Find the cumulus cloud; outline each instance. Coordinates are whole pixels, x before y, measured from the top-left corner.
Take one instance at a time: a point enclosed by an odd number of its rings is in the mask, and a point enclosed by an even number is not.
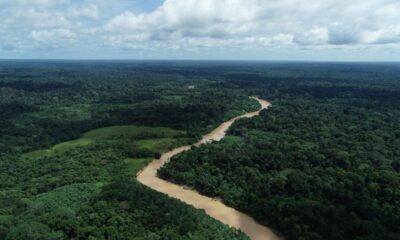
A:
[[[112,18],[105,26],[113,46],[119,45],[137,45],[144,41],[161,42],[165,45],[177,42],[199,44],[207,42],[207,46],[221,45],[221,39],[227,43],[257,44],[261,46],[278,47],[292,45],[308,45],[346,45],[369,44],[399,43],[400,11],[400,4],[392,0],[372,0],[366,1],[356,0],[351,2],[338,0],[310,0],[306,2],[298,0],[267,1],[263,0],[166,0],[162,6],[150,13],[138,13],[127,11]]]
[[[0,1],[0,32],[6,33],[1,38],[0,46],[3,49],[15,49],[20,48],[20,50],[55,48],[67,48],[73,43],[80,41],[79,36],[85,37],[85,35],[92,36],[97,31],[100,12],[99,8],[101,1],[94,0],[76,1],[59,0],[55,1],[51,0],[18,0],[8,1]],[[19,44],[15,44],[15,39],[18,39]]]
[[[322,45],[328,43],[330,40],[329,31],[327,28],[321,27],[317,27],[306,31],[297,35],[295,41],[300,44],[303,45]]]
[[[15,21],[23,21],[30,25],[33,28],[43,28],[66,27],[70,27],[72,24],[70,20],[66,18],[66,16],[61,12],[51,11],[47,11],[42,9],[32,8],[21,10],[16,11],[14,17]]]
[[[56,44],[64,42],[73,42],[75,39],[76,35],[71,30],[67,29],[55,29],[51,30],[48,30],[32,31],[31,36],[34,41],[42,42],[47,43]]]
[[[135,6],[147,3],[139,0],[126,1],[114,0],[81,0],[77,1],[59,0],[0,0],[0,49],[55,48],[67,48],[71,46],[96,45],[98,49],[106,47],[112,49],[116,48],[148,50],[166,49],[197,50],[212,52],[216,49],[243,50],[251,49],[256,51],[270,49],[284,49],[289,51],[293,49],[359,49],[363,47],[400,46],[400,2],[396,0],[355,0],[351,1],[339,0],[221,0],[170,0],[160,1],[160,5],[152,10],[141,11]]]

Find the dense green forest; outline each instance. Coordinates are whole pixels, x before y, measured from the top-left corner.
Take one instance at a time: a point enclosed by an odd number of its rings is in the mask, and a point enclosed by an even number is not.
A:
[[[220,122],[246,110],[254,109],[258,106],[243,93],[225,88],[218,82],[199,77],[190,78],[173,73],[153,73],[151,69],[146,69],[146,63],[103,62],[0,62],[0,135],[0,239],[33,239],[37,240],[54,239],[239,239],[248,239],[245,235],[234,230],[209,217],[202,211],[195,209],[143,186],[134,179],[135,174],[151,160],[173,147],[195,141],[200,135]]]
[[[96,61],[0,61],[0,239],[248,239],[244,234],[232,229],[209,217],[203,212],[143,186],[134,179],[135,174],[150,161],[168,149],[193,142],[224,120],[259,107],[247,96],[256,95],[272,102],[273,107],[258,117],[239,121],[233,125],[227,137],[220,142],[199,147],[176,157],[160,171],[160,177],[192,187],[207,195],[220,198],[227,204],[247,213],[288,239],[400,239],[400,201],[400,64],[232,62]]]
[[[160,176],[171,181],[193,187],[202,193],[214,197],[219,197],[227,204],[243,211],[254,217],[260,222],[272,227],[288,239],[400,239],[400,137],[400,66],[371,66],[355,65],[330,68],[313,76],[305,71],[299,71],[303,76],[292,76],[288,70],[285,77],[268,77],[268,73],[230,75],[226,83],[238,86],[271,101],[273,106],[270,110],[262,112],[260,117],[237,122],[231,129],[227,138],[218,143],[199,147],[176,157],[159,172]]]

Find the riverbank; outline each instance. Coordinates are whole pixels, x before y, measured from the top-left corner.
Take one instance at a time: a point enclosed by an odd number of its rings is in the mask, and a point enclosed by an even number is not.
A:
[[[183,187],[163,180],[157,177],[157,171],[174,156],[189,150],[194,147],[220,140],[225,137],[227,131],[232,124],[237,120],[244,118],[250,118],[259,115],[261,111],[271,106],[270,102],[254,97],[250,97],[260,103],[261,107],[259,110],[241,115],[233,118],[223,123],[211,132],[203,136],[201,140],[191,145],[182,146],[163,153],[159,159],[154,160],[137,175],[137,180],[143,184],[159,192],[166,194],[171,197],[176,198],[196,208],[205,210],[208,215],[232,227],[239,229],[248,235],[253,240],[279,240],[278,236],[269,228],[258,223],[254,219],[232,208],[225,205],[221,202],[209,197],[204,196],[195,191]]]

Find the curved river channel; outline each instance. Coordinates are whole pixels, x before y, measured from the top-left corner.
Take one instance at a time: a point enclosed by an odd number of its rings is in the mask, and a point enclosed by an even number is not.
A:
[[[250,118],[259,115],[261,111],[271,106],[270,102],[254,97],[250,97],[255,100],[256,100],[260,103],[261,107],[258,111],[246,113],[231,119],[223,123],[211,132],[203,136],[201,140],[191,145],[182,146],[163,153],[159,159],[154,160],[141,171],[137,176],[137,180],[143,184],[159,192],[166,194],[171,197],[178,199],[198,209],[204,209],[207,214],[223,223],[240,230],[249,236],[253,240],[278,240],[279,238],[271,229],[258,223],[252,218],[234,209],[223,204],[222,202],[212,198],[204,196],[193,190],[188,189],[170,182],[158,178],[157,171],[174,156],[189,150],[194,146],[198,146],[216,141],[219,141],[225,136],[228,129],[236,120],[244,118]]]

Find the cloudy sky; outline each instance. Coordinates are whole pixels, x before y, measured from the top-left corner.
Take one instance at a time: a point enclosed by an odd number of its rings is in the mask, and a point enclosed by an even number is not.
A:
[[[222,59],[304,60],[353,61],[400,61],[400,0],[230,0],[0,0],[0,59],[18,58],[59,59]]]

